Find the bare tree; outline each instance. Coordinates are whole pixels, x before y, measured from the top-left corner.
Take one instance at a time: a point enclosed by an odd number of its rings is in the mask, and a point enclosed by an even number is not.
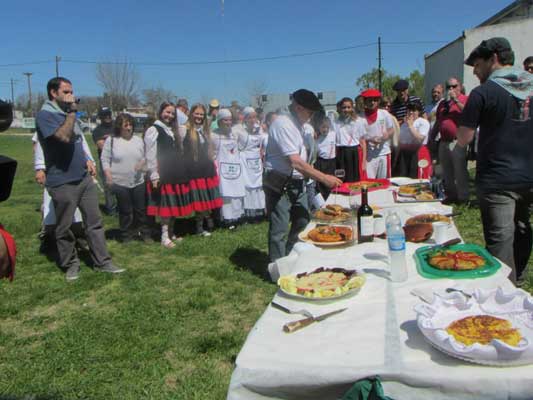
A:
[[[122,62],[99,64],[96,65],[96,78],[104,89],[110,102],[110,106],[116,110],[120,110],[131,104],[138,102],[137,92],[140,80],[140,75],[135,66],[126,60]]]
[[[262,95],[266,95],[266,91],[268,90],[268,83],[264,80],[255,80],[249,82],[247,86],[248,90],[248,94],[251,96],[250,102],[258,107],[262,108],[266,101]]]
[[[164,101],[174,101],[176,95],[172,91],[164,89],[162,86],[156,88],[144,89],[143,94],[144,104],[149,107],[154,113]]]

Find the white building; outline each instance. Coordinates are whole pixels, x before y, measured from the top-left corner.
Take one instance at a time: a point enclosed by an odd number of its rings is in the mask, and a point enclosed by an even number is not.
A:
[[[467,93],[479,84],[479,80],[473,74],[472,67],[464,65],[464,61],[475,47],[479,45],[481,41],[494,37],[504,37],[509,40],[515,54],[515,66],[521,67],[525,58],[533,55],[533,0],[517,0],[496,14],[473,29],[465,30],[461,36],[429,55],[425,55],[425,101],[431,101],[431,88],[438,83],[444,84],[449,77],[455,76],[464,83]]]
[[[281,94],[265,94],[257,96],[252,96],[249,103],[255,108],[260,107],[267,113],[272,111],[285,110],[292,101],[291,94],[285,93]],[[326,112],[331,111],[336,111],[336,91],[325,91],[316,93],[320,101]]]

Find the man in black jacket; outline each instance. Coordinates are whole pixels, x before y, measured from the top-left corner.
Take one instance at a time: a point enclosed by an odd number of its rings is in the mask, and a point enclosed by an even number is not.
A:
[[[93,140],[97,148],[98,154],[98,169],[102,187],[104,188],[104,194],[105,202],[103,212],[108,215],[114,215],[116,212],[116,202],[114,197],[110,190],[105,183],[105,177],[100,159],[105,140],[109,137],[113,135],[113,127],[112,110],[107,107],[101,107],[98,113],[98,116],[101,122],[92,132]]]

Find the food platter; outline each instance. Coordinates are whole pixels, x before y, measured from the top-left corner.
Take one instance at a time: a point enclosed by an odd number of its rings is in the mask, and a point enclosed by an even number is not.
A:
[[[283,276],[278,279],[278,285],[281,291],[290,297],[306,300],[319,301],[324,301],[337,299],[354,295],[359,291],[366,281],[365,275],[362,271],[355,269],[346,269],[338,267],[321,267],[310,272]]]
[[[345,182],[339,187],[332,190],[332,191],[340,194],[344,194],[348,195],[352,192],[360,193],[362,186],[366,185],[369,192],[377,190],[386,189],[390,186],[390,181],[387,179],[368,179],[355,182]]]
[[[313,220],[329,223],[334,223],[345,222],[351,219],[351,215],[350,210],[339,205],[331,204],[317,210],[313,213]]]
[[[437,213],[426,213],[424,214],[419,214],[409,218],[406,220],[405,225],[411,225],[423,223],[427,223],[442,222],[451,223],[451,219],[444,215]]]
[[[439,201],[431,190],[431,186],[429,182],[416,182],[399,186],[397,197],[397,202],[424,202]]]
[[[510,293],[505,293],[502,288],[486,290],[477,289],[470,299],[458,293],[446,295],[435,295],[432,304],[420,304],[415,307],[417,315],[417,325],[427,341],[435,348],[450,356],[469,362],[486,365],[503,366],[525,365],[533,363],[533,299],[527,292],[516,290]]]
[[[475,244],[455,244],[457,245],[448,246],[444,249],[435,248],[432,246],[425,246],[416,250],[414,256],[419,274],[425,278],[434,279],[440,279],[444,278],[455,279],[471,279],[487,277],[496,273],[501,268],[501,263],[497,260],[484,248]],[[463,269],[459,267],[459,264],[453,264],[450,269],[440,269],[431,265],[430,259],[434,256],[443,251],[449,252],[451,258],[464,259],[470,258],[462,255],[457,256],[458,252],[465,254],[471,254],[484,259],[484,264],[478,267],[471,269]],[[452,266],[457,265],[457,267]]]
[[[354,243],[354,232],[352,226],[344,225],[311,224],[307,228],[298,235],[299,239],[304,242],[310,243],[317,246],[326,247],[332,247],[348,245]],[[336,235],[347,237],[345,239],[331,240],[331,236]],[[324,241],[319,239],[324,236]],[[320,235],[316,235],[317,232]],[[312,237],[308,236],[311,234]]]

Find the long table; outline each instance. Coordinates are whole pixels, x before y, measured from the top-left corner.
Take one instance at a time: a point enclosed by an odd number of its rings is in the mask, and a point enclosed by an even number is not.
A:
[[[284,333],[281,328],[287,322],[303,318],[303,315],[289,315],[269,305],[251,330],[237,358],[228,393],[228,400],[290,399],[323,400],[338,399],[358,380],[369,376],[380,375],[386,394],[396,399],[434,399],[533,399],[533,366],[500,368],[480,366],[452,358],[431,347],[417,328],[413,307],[422,301],[409,293],[415,288],[427,293],[442,292],[447,288],[459,285],[464,289],[502,287],[507,291],[516,290],[508,278],[511,269],[504,265],[495,275],[482,279],[457,281],[448,279],[430,280],[418,275],[412,254],[421,244],[408,243],[406,250],[408,281],[394,284],[388,278],[387,243],[383,239],[372,242],[339,249],[321,249],[306,245],[297,245],[292,253],[269,267],[274,281],[279,274],[310,271],[320,266],[358,267],[365,271],[367,280],[360,292],[352,297],[331,302],[310,303],[291,299],[278,291],[273,300],[292,310],[305,309],[316,315],[345,307],[349,310],[291,334]],[[381,202],[388,193],[370,192],[370,203],[379,198],[381,205],[387,209],[399,207],[394,203]],[[425,210],[428,206],[401,205],[397,211],[417,213],[416,206]],[[345,197],[337,196],[336,203],[347,202]],[[458,234],[453,226],[451,236]]]

